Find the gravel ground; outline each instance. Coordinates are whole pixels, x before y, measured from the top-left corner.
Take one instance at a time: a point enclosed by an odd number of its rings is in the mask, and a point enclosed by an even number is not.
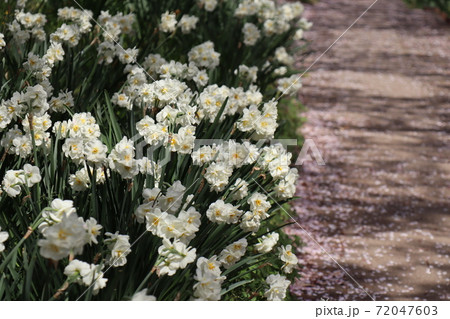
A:
[[[318,62],[304,79],[300,99],[310,108],[306,115],[308,122],[301,130],[305,138],[312,138],[324,156],[327,165],[321,167],[312,162],[302,165],[298,191],[300,198],[296,203],[297,221],[306,231],[297,226],[289,229],[291,233],[300,235],[307,245],[298,255],[304,267],[302,278],[292,285],[291,292],[301,300],[370,300],[369,295],[378,300],[450,300],[450,294],[450,67],[450,26],[432,12],[408,9],[401,0],[379,0],[377,4]],[[316,5],[307,7],[306,17],[315,23],[313,29],[305,36],[312,40],[314,53],[301,65],[310,65],[374,0],[322,0]]]

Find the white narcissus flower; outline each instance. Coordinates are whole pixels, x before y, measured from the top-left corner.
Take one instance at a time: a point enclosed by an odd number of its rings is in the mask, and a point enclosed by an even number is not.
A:
[[[15,197],[21,193],[21,186],[26,185],[27,187],[31,187],[40,182],[41,178],[40,172],[38,167],[29,164],[25,164],[23,170],[10,170],[6,171],[5,175],[2,182],[3,190],[11,197]]]
[[[17,22],[16,20],[11,23],[8,26],[9,31],[12,33],[13,37],[14,40],[20,44],[24,44],[30,37],[30,34],[28,30],[22,30],[22,28],[18,21]]]
[[[279,76],[281,76],[287,73],[288,69],[284,66],[282,66],[278,68],[273,71],[274,75]]]
[[[29,12],[25,12],[22,10],[16,12],[16,21],[20,22],[21,25],[28,29],[32,29],[34,27],[40,27],[44,25],[45,25],[46,21],[47,21],[45,15],[39,13],[35,14],[33,14]],[[24,8],[26,1],[17,1],[18,7]]]
[[[61,221],[63,216],[66,215],[71,215],[71,214],[76,212],[76,210],[73,206],[73,201],[69,200],[62,200],[58,198],[52,201],[50,206],[52,210],[48,211],[48,216],[55,222],[59,222]]]
[[[262,8],[258,4],[258,3],[251,1],[240,1],[238,6],[235,11],[234,14],[236,17],[241,18],[257,14],[259,9]],[[266,2],[267,5],[270,2]]]
[[[249,108],[245,108],[243,111],[243,116],[239,119],[237,123],[237,127],[240,131],[247,132],[252,130],[255,128],[255,124],[257,120],[261,119],[262,115],[257,106],[252,104]]]
[[[242,258],[241,257],[245,255],[246,249],[248,244],[246,239],[244,238],[243,238],[229,245],[223,250],[221,252],[219,255],[219,260],[226,269],[227,269],[233,265],[238,261]]]
[[[155,126],[155,120],[147,115],[143,117],[144,118],[136,123],[136,129],[138,130],[139,134],[145,137],[145,135],[150,134],[152,130],[152,127]]]
[[[152,76],[156,76],[158,71],[162,65],[167,63],[167,62],[161,55],[157,54],[149,54],[146,58],[142,64],[142,67]]]
[[[214,84],[208,86],[201,92],[198,100],[199,106],[197,116],[201,119],[205,118],[209,119],[210,123],[213,123],[218,115],[222,105],[224,104],[226,99],[230,97],[230,100],[226,106],[222,115],[220,118],[220,121],[224,120],[227,114],[234,115],[239,105],[236,101],[232,105],[231,99],[234,99],[234,95],[231,89],[223,85],[219,87],[218,85]]]
[[[107,159],[107,146],[102,143],[99,139],[93,139],[86,144],[84,148],[84,152],[87,161],[92,163],[99,164],[105,163]]]
[[[42,216],[44,220],[38,227],[39,231],[42,233],[44,233],[48,227],[61,222],[64,216],[68,216],[72,214],[75,214],[76,210],[73,206],[73,202],[70,200],[62,200],[58,198],[52,201],[50,207],[45,208],[42,212]]]
[[[123,93],[114,93],[114,94],[111,100],[112,103],[124,108],[129,109],[127,110],[132,110],[133,104],[131,101],[130,97]]]
[[[254,213],[258,215],[263,219],[268,218],[267,211],[270,209],[271,205],[267,200],[267,196],[256,192],[248,199],[247,203],[250,204],[250,210]]]
[[[85,222],[85,226],[87,230],[87,243],[92,244],[92,243],[97,244],[98,244],[97,237],[100,233],[100,232],[103,227],[99,224],[97,222],[95,218],[91,217]]]
[[[213,151],[211,147],[209,146],[201,146],[201,147],[194,151],[193,151],[191,156],[193,161],[194,166],[195,165],[199,165],[200,166],[213,160]]]
[[[303,18],[301,18],[298,23],[301,29],[302,28],[304,30],[308,30],[312,27],[313,23],[308,21],[307,19]]]
[[[283,180],[279,182],[275,188],[275,192],[277,197],[281,199],[288,199],[293,197],[295,193],[296,189],[296,188],[295,184],[289,183],[288,183],[284,180]]]
[[[72,92],[68,91],[64,92],[60,92],[58,96],[59,97],[52,97],[50,101],[49,100],[50,110],[53,111],[63,113],[67,112],[66,111],[74,106],[74,100],[72,94]]]
[[[301,16],[305,9],[303,4],[299,2],[293,2],[295,3],[290,3],[283,5],[288,7],[288,11],[289,9],[292,13],[293,18]]]
[[[158,236],[162,238],[170,239],[174,238],[178,238],[182,235],[184,228],[183,224],[178,218],[173,215],[169,214],[167,214],[162,218],[160,220],[158,226]]]
[[[245,65],[239,65],[238,69],[233,72],[236,74],[238,74],[245,79],[250,81],[251,83],[256,82],[257,78],[258,67],[255,66],[249,67]]]
[[[206,213],[207,216],[210,221],[218,223],[222,223],[233,224],[238,222],[239,218],[243,212],[236,207],[231,204],[226,203],[222,200],[218,200],[211,204],[208,209]]]
[[[175,181],[167,190],[165,195],[161,195],[158,199],[158,203],[160,208],[164,211],[170,213],[176,213],[181,206],[184,193],[186,189],[181,183],[180,181]]]
[[[243,214],[241,223],[240,224],[241,229],[242,229],[247,232],[251,232],[254,233],[258,231],[261,224],[261,220],[262,220],[260,215],[253,212],[248,211]]]
[[[140,101],[145,105],[150,106],[154,105],[155,101],[159,100],[159,107],[162,107],[175,100],[186,91],[188,87],[185,83],[175,79],[169,78],[158,80],[149,84],[144,84],[138,88],[138,92]]]
[[[120,62],[124,64],[129,64],[134,63],[136,62],[136,58],[138,54],[139,50],[137,49],[128,49],[124,50],[121,46],[117,45],[116,46],[116,51],[115,49],[116,54],[118,57]]]
[[[274,275],[273,273],[272,275],[270,275],[266,278],[266,282],[270,285],[269,289],[265,291],[264,296],[270,301],[279,301],[283,300],[286,296],[286,291],[289,285],[290,285],[290,281],[286,279],[286,277],[279,274]]]
[[[276,81],[278,91],[282,92],[285,95],[292,95],[296,93],[302,86],[302,84],[299,75],[295,74],[291,76],[286,78],[281,78]]]
[[[286,199],[291,198],[293,197],[296,191],[296,182],[298,179],[299,173],[298,175],[298,170],[295,168],[291,168],[286,176],[279,183],[275,188],[275,192],[279,199]]]
[[[74,259],[66,266],[64,270],[64,274],[68,277],[75,277],[79,276],[77,282],[81,283],[82,281],[82,277],[84,277],[89,274],[91,270],[91,266],[87,263],[76,259]]]
[[[24,95],[23,96],[24,102],[27,102],[31,107],[31,112],[36,116],[43,116],[45,112],[49,110],[50,107],[47,101],[48,94],[42,85],[39,84],[34,86],[28,86]]]
[[[275,132],[278,124],[277,123],[275,119],[268,117],[262,117],[258,119],[254,125],[255,132],[257,137],[273,138]]]
[[[256,105],[261,103],[263,99],[263,96],[258,87],[259,86],[253,85],[251,85],[246,93],[247,101],[248,99],[248,104]]]
[[[107,64],[111,64],[114,60],[115,55],[116,57],[115,47],[113,43],[105,41],[105,42],[100,43],[98,47],[97,48],[99,59],[99,64],[103,63]]]
[[[301,40],[303,37],[304,33],[303,29],[298,29],[294,35],[294,40]]]
[[[203,43],[192,48],[188,53],[189,62],[193,62],[197,67],[201,67],[209,69],[213,69],[219,65],[220,61],[220,53],[214,51],[214,43],[210,41],[206,41],[208,42]]]
[[[82,285],[90,288],[92,286],[93,290],[93,294],[96,295],[100,289],[104,288],[108,279],[103,278],[103,273],[101,270],[102,266],[93,264],[89,264],[85,262],[74,259],[66,266],[64,270],[64,274],[68,277],[69,280],[73,280],[80,285]]]
[[[226,277],[221,275],[221,271],[220,269],[221,263],[217,260],[217,256],[213,256],[209,259],[202,257],[198,258],[197,262],[197,266],[196,273],[194,279],[198,282],[193,286],[194,290],[194,297],[198,299],[195,300],[220,300],[221,294],[221,286]]]
[[[291,157],[292,156],[290,153],[286,153],[276,158],[270,162],[268,166],[271,176],[275,179],[280,179],[285,177],[288,173],[290,169]]]
[[[4,242],[9,238],[9,234],[5,231],[1,231],[1,226],[0,228],[0,252],[4,251],[5,247]]]
[[[251,23],[245,23],[243,27],[242,31],[244,35],[244,44],[248,46],[252,46],[256,44],[256,43],[260,37],[260,31],[258,30],[257,26]]]
[[[182,210],[178,215],[178,219],[183,226],[182,231],[180,238],[183,242],[188,242],[194,237],[196,232],[198,231],[201,224],[201,214],[196,211],[194,207],[190,207],[186,210]]]
[[[110,254],[107,262],[114,267],[124,266],[127,262],[126,256],[131,252],[131,246],[129,242],[129,235],[121,235],[117,232],[114,234],[108,232],[104,234],[109,237],[111,237],[105,240],[108,245],[108,249],[110,250]]]
[[[156,297],[152,295],[147,295],[147,289],[144,289],[138,292],[133,295],[131,301],[156,301]]]
[[[120,174],[123,179],[131,179],[139,173],[138,163],[135,159],[135,148],[132,141],[126,137],[122,137],[124,138],[117,144],[111,152],[108,157],[108,162],[109,166],[112,170],[116,171]]]
[[[61,43],[58,43],[52,42],[49,49],[47,51],[43,58],[49,66],[53,66],[57,61],[62,61],[65,53]]]
[[[91,180],[88,173],[86,166],[79,170],[69,176],[69,184],[74,191],[79,192],[86,190],[90,186]],[[101,184],[105,182],[106,178],[105,173],[102,167],[96,168],[96,183]],[[91,166],[87,166],[91,172],[91,176],[94,176],[94,171]],[[107,173],[109,177],[109,172],[107,172]]]
[[[86,243],[86,232],[84,222],[78,219],[76,213],[68,215],[64,215],[61,221],[45,229],[43,234],[45,238],[38,241],[38,246],[40,246],[40,254],[47,259],[59,260],[66,257],[71,253],[75,255],[82,253],[83,247]]]
[[[206,257],[200,257],[197,261],[197,267],[196,274],[194,278],[200,282],[202,278],[207,277],[211,275],[215,277],[219,277],[221,273],[220,267],[221,265],[220,261],[216,260],[219,258],[217,256],[213,256],[209,259],[204,258]]]
[[[101,270],[104,267],[100,265],[91,264],[90,267],[90,272],[84,276],[82,277],[82,281],[85,286],[90,287],[92,286],[93,292],[94,295],[98,294],[99,290],[105,287],[106,287],[106,283],[108,280],[107,278],[103,278],[104,274]]]
[[[275,51],[275,58],[277,61],[281,63],[289,66],[293,64],[294,60],[294,58],[288,54],[288,53],[285,47],[278,47]]]
[[[13,119],[13,114],[10,112],[9,111],[7,106],[5,102],[4,102],[0,104],[0,130],[4,130]]]
[[[286,273],[291,273],[294,267],[296,267],[298,263],[298,259],[294,253],[292,251],[292,247],[291,245],[287,245],[285,246],[281,246],[279,249],[279,258],[285,263],[282,268]]]
[[[184,243],[188,243],[191,239],[195,237],[195,233],[199,230],[201,214],[196,211],[194,207],[189,207],[188,209],[181,210],[177,217],[166,212],[162,212],[160,208],[160,201],[159,197],[160,191],[157,187],[153,189],[146,189],[143,194],[144,198],[144,203],[137,208],[135,214],[137,221],[141,223],[145,220],[147,221],[147,230],[159,237],[167,239],[179,239]]]
[[[156,209],[153,202],[144,202],[144,203],[138,206],[134,214],[135,214],[136,220],[139,223],[144,223],[146,219],[146,216]],[[149,229],[148,229],[149,231],[151,230]]]
[[[228,141],[218,146],[218,156],[216,162],[225,164],[229,165],[234,168],[239,168],[244,165],[248,155],[248,149],[243,145],[234,141]]]
[[[196,28],[196,25],[199,19],[195,16],[191,16],[184,14],[186,15],[183,15],[178,24],[181,28],[183,34],[187,34],[189,33]]]
[[[180,111],[176,109],[169,105],[168,105],[162,109],[157,115],[156,118],[157,122],[164,124],[169,124],[174,123],[175,120],[179,112]]]
[[[177,152],[181,154],[190,154],[195,145],[195,136],[186,133],[186,131],[191,129],[192,125],[188,127],[184,127],[180,128],[178,133],[177,134],[173,134],[171,138],[169,138],[168,143],[168,147],[169,145],[171,151],[173,152]]]
[[[255,246],[256,250],[260,253],[266,253],[270,252],[277,243],[279,239],[279,234],[275,232],[273,232],[269,234],[261,237],[258,242]]]
[[[235,183],[231,188],[232,192],[233,191],[232,195],[232,199],[234,200],[238,200],[242,199],[246,197],[248,193],[248,188],[249,184],[244,180],[243,180],[240,178],[238,178]]]
[[[146,230],[159,237],[162,237],[160,230],[160,222],[168,213],[162,211],[157,207],[153,207],[153,204],[147,203],[142,204],[135,213],[138,219],[145,218],[146,222]]]
[[[204,6],[204,9],[209,12],[210,12],[214,11],[218,3],[218,0],[199,0],[199,4]]]
[[[173,32],[177,29],[176,28],[177,22],[175,13],[170,13],[167,11],[161,15],[161,21],[159,27],[161,31],[166,33]]]
[[[17,117],[21,117],[26,107],[25,102],[25,93],[15,92],[9,100],[3,101],[0,104],[0,117],[6,117],[2,120],[0,120],[0,129],[4,129],[9,122],[9,121],[13,119],[17,119]]]
[[[79,162],[83,159],[84,153],[84,143],[82,139],[80,138],[67,138],[62,146],[62,149],[66,157],[68,157],[77,162]]]
[[[189,247],[185,244],[175,239],[176,240],[171,241],[167,239],[163,239],[163,245],[159,247],[158,252],[160,256],[161,262],[157,267],[159,276],[167,275],[172,277],[178,269],[184,269],[187,265],[195,260],[196,256],[196,248]]]
[[[247,156],[245,160],[244,164],[252,164],[256,162],[259,159],[260,155],[260,151],[257,146],[246,141],[242,144],[247,150]]]
[[[193,78],[193,81],[198,85],[196,86],[202,87],[208,84],[209,78],[209,77],[206,71],[204,70],[199,70]]]
[[[155,177],[155,179],[157,179],[158,173],[158,165],[152,160],[146,157],[142,157],[142,158],[137,160],[140,173],[146,175],[151,175]]]
[[[161,190],[157,187],[155,187],[151,189],[144,189],[142,193],[142,195],[144,199],[144,203],[152,203],[157,199],[161,192]]]
[[[15,197],[21,193],[21,191],[22,179],[19,177],[22,172],[23,171],[8,170],[10,171],[7,171],[2,181],[2,187],[9,197]]]
[[[0,50],[2,49],[6,46],[6,42],[4,40],[4,36],[1,32],[0,34]]]
[[[271,36],[275,34],[276,32],[276,22],[272,19],[268,19],[264,21],[263,26],[263,30],[265,35],[267,36]]]
[[[233,174],[233,169],[228,165],[224,163],[216,163],[212,162],[208,167],[204,176],[211,188],[212,189],[217,192],[223,191],[228,184],[229,177]]]

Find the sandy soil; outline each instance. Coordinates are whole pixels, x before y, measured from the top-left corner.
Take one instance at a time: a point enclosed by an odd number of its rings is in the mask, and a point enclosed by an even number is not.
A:
[[[298,192],[301,199],[296,202],[299,223],[311,236],[298,227],[291,227],[289,231],[301,236],[308,245],[298,254],[303,266],[303,278],[292,285],[291,292],[302,300],[370,300],[369,295],[378,300],[450,300],[450,26],[432,12],[408,9],[401,0],[380,0],[315,66],[304,80],[300,99],[310,108],[306,115],[308,122],[301,130],[306,138],[312,138],[327,161],[324,167],[309,162],[302,166]],[[307,7],[307,18],[314,22],[313,30],[305,36],[312,40],[314,53],[301,63],[308,67],[374,0],[321,0],[319,4]],[[333,258],[344,268],[348,275],[337,265]]]

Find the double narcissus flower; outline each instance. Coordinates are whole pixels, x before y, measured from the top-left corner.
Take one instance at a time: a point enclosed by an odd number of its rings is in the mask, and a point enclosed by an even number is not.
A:
[[[35,166],[29,164],[25,164],[22,170],[8,170],[3,178],[2,185],[3,192],[4,190],[9,197],[15,197],[21,193],[23,188],[26,187],[30,188],[37,183],[41,182],[41,177],[39,168]]]
[[[197,259],[197,266],[196,273],[193,278],[198,282],[193,286],[194,290],[194,297],[198,300],[208,300],[212,301],[216,300],[220,300],[221,296],[221,284],[225,281],[226,277],[221,275],[221,271],[220,269],[221,263],[217,259],[215,255],[210,258],[201,257]]]
[[[285,246],[281,246],[279,249],[279,255],[280,259],[284,262],[284,264],[282,268],[285,273],[291,273],[294,268],[295,267],[296,267],[298,263],[298,259],[292,250],[292,246],[291,245],[287,245]]]
[[[203,6],[206,11],[210,12],[214,11],[218,4],[218,0],[198,0],[198,3],[202,6]]]
[[[103,277],[102,266],[93,264],[89,264],[85,262],[74,259],[66,266],[64,270],[64,274],[68,277],[69,282],[75,282],[83,286],[90,288],[92,287],[93,293],[94,295],[98,294],[99,290],[105,287],[108,279]]]
[[[39,240],[37,244],[40,248],[40,254],[47,259],[60,260],[70,255],[81,255],[86,244],[98,243],[97,238],[103,226],[97,224],[97,221],[92,217],[85,222],[82,218],[78,216],[71,200],[62,200],[57,198],[53,200],[50,207],[45,208],[42,212],[42,216],[43,220],[38,227],[44,238]]]
[[[290,285],[290,281],[286,279],[286,277],[279,274],[272,274],[267,277],[266,281],[269,286],[269,289],[265,291],[264,296],[270,301],[279,301],[284,300],[288,286]]]
[[[177,22],[175,13],[169,13],[167,10],[161,17],[161,22],[159,26],[160,30],[163,32],[167,33],[174,32],[176,29]]]
[[[9,234],[7,232],[3,231],[2,232],[0,227],[0,252],[4,251],[5,249],[5,247],[4,242],[9,238]]]
[[[1,32],[0,34],[0,50],[2,49],[6,46],[6,42],[4,40],[4,36]]]
[[[171,276],[175,274],[178,269],[184,269],[188,264],[193,262],[196,258],[196,249],[188,246],[180,241],[176,240],[171,241],[167,239],[163,239],[162,244],[158,250],[160,262],[157,264],[158,274],[161,276],[166,275]]]
[[[256,44],[256,43],[260,37],[260,32],[257,27],[257,26],[251,23],[245,23],[243,27],[242,31],[244,35],[244,41],[243,39],[244,44],[248,46],[252,46]]]

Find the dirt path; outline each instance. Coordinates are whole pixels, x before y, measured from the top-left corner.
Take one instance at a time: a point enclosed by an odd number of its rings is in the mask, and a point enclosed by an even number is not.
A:
[[[371,299],[313,241],[320,243],[364,289],[377,300],[450,300],[450,27],[433,13],[408,9],[401,0],[380,0],[317,64],[304,82],[300,98],[310,108],[306,115],[308,122],[302,129],[302,133],[316,142],[327,163],[324,167],[310,162],[303,166],[298,193],[301,198],[297,203],[298,222],[312,235],[312,239],[296,226],[289,230],[301,236],[307,244],[300,257],[304,265],[303,278],[293,285],[292,292],[301,299],[359,300]],[[313,30],[306,35],[312,40],[315,52],[303,65],[310,65],[374,0],[322,0],[316,5],[307,7],[307,16],[314,24]]]

